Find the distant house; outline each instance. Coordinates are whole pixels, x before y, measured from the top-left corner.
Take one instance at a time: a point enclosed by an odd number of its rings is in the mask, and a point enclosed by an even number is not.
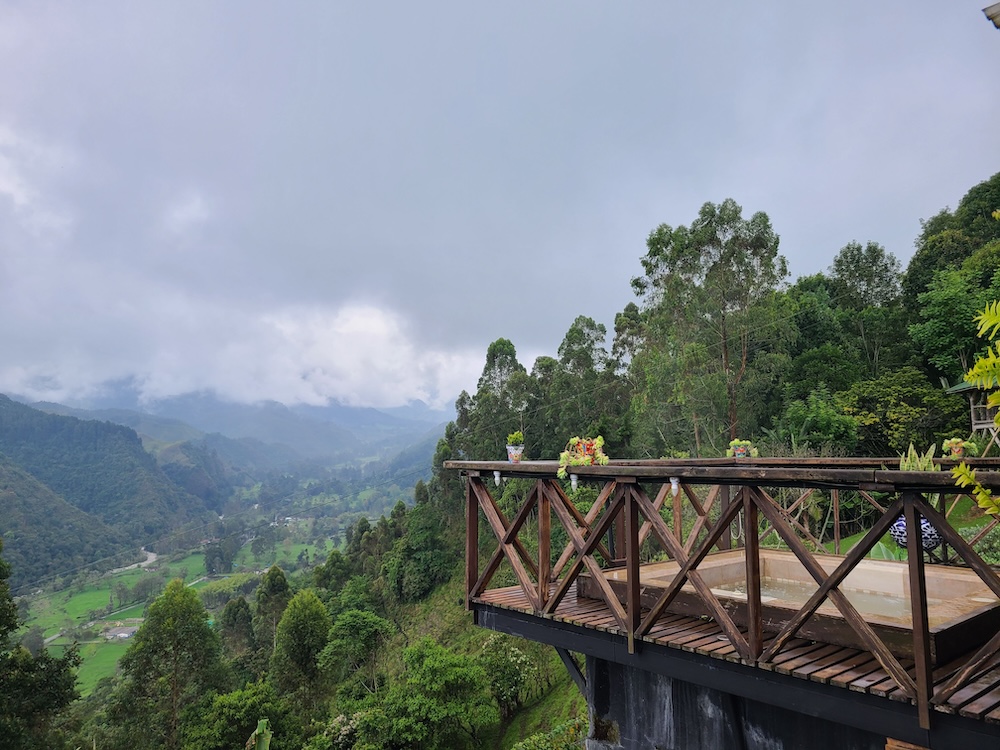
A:
[[[115,627],[108,629],[105,633],[105,638],[108,640],[123,640],[131,638],[138,631],[138,626],[124,626],[120,627]]]

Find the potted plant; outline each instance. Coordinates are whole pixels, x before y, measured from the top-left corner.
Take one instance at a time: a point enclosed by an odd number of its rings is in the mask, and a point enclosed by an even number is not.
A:
[[[932,444],[926,453],[917,452],[911,442],[907,453],[900,456],[899,469],[903,471],[940,471],[940,466],[933,461],[936,446]],[[921,545],[925,551],[930,551],[942,544],[942,539],[939,533],[926,518],[920,517],[920,524]],[[904,515],[900,515],[889,528],[889,534],[899,547],[905,548],[907,541],[907,528]]]
[[[520,463],[524,448],[524,437],[522,431],[518,430],[509,434],[508,433],[506,446],[508,459],[509,463]]]
[[[975,442],[955,437],[943,441],[942,445],[943,457],[947,457],[955,459],[960,459],[964,457],[966,449],[971,453],[978,451],[978,447]]]
[[[568,466],[598,465],[608,465],[609,457],[603,452],[604,439],[600,435],[595,438],[574,436],[568,442],[565,449],[560,455],[557,476],[562,479],[566,478]]]
[[[749,440],[735,439],[729,442],[729,446],[725,454],[729,457],[743,458],[750,457],[758,457],[759,453]]]

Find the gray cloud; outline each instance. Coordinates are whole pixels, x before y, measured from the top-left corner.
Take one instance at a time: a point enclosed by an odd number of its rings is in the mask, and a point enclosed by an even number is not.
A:
[[[930,216],[1000,169],[995,88],[1000,38],[975,3],[869,3],[856,0],[825,9],[779,2],[688,7],[682,3],[516,2],[490,8],[457,2],[305,5],[291,8],[266,4],[0,3],[0,268],[0,389],[44,398],[82,398],[108,380],[133,378],[148,398],[208,387],[233,398],[391,405],[417,397],[439,403],[474,385],[489,341],[511,337],[524,358],[554,351],[573,318],[585,313],[612,328],[614,314],[628,303],[647,233],[659,223],[688,224],[704,201],[733,197],[749,211],[768,211],[795,276],[826,269],[841,246],[854,239],[880,241],[906,264],[922,217]]]

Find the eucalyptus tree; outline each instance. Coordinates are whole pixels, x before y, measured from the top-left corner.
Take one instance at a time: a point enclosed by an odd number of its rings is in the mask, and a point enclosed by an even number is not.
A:
[[[516,349],[510,340],[501,337],[489,345],[485,365],[477,385],[476,395],[472,396],[463,391],[456,404],[458,430],[453,445],[461,456],[482,459],[500,456],[508,433],[524,428],[524,418],[529,399],[529,380],[525,368],[517,359]]]
[[[256,592],[256,611],[253,622],[255,640],[258,647],[266,649],[268,653],[273,652],[278,624],[292,596],[291,588],[282,569],[277,566],[272,566],[265,574]]]
[[[123,676],[108,708],[110,721],[117,729],[115,735],[123,747],[178,748],[182,732],[182,717],[212,691],[225,689],[228,677],[222,658],[218,633],[209,623],[209,616],[195,591],[185,585],[181,579],[174,579],[167,586],[165,592],[150,605],[146,618],[119,664]]]
[[[609,420],[601,417],[618,416],[609,412],[609,408],[614,412],[611,390],[615,385],[614,371],[610,364],[611,360],[605,348],[606,327],[587,316],[580,315],[573,321],[558,348],[558,364],[544,399],[554,407],[559,419],[555,425],[559,439],[563,444],[571,435],[596,434],[602,431],[601,424],[609,424]]]
[[[869,377],[878,377],[885,368],[893,368],[905,364],[909,353],[908,342],[898,334],[906,325],[905,315],[900,304],[901,286],[900,264],[897,258],[877,243],[869,241],[863,246],[857,242],[850,242],[838,252],[830,268],[830,276],[836,301],[841,311],[845,327],[853,331],[864,355]]]
[[[746,220],[739,205],[730,198],[719,204],[705,203],[690,226],[672,227],[664,223],[649,233],[646,255],[641,259],[644,275],[633,279],[632,286],[648,316],[645,347],[664,352],[677,373],[675,392],[669,395],[676,403],[690,406],[699,401],[703,413],[687,410],[697,433],[713,438],[725,433],[734,438],[739,433],[744,383],[759,354],[769,349],[769,326],[775,322],[769,312],[774,292],[784,281],[788,274],[786,259],[778,253],[779,240],[766,213],[758,211]]]
[[[326,608],[312,589],[306,589],[297,593],[290,601],[277,627],[275,648],[271,660],[269,678],[280,693],[296,693],[302,702],[311,703],[319,697],[321,674],[318,661],[319,655],[327,644],[331,621]]]

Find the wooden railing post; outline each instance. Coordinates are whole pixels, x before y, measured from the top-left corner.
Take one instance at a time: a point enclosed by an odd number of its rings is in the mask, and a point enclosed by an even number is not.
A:
[[[465,556],[466,560],[465,583],[465,605],[467,610],[471,609],[471,592],[479,577],[478,533],[479,519],[478,502],[475,494],[472,489],[472,482],[478,481],[478,472],[469,472],[466,477],[465,487],[466,491],[466,545]]]
[[[625,497],[625,530],[627,591],[626,602],[626,618],[628,645],[628,653],[635,653],[635,637],[641,623],[639,556],[639,506],[635,494],[636,490],[635,479],[631,478],[627,480],[619,480],[619,485],[626,481],[629,485]]]
[[[674,479],[671,479],[671,486],[674,534],[678,541],[683,545],[683,517],[682,494],[680,491],[679,483],[675,486],[678,488],[674,492]]]
[[[720,491],[720,512],[724,515],[731,505],[730,488],[728,485],[722,485]],[[727,532],[719,538],[717,545],[720,550],[726,550],[732,547],[731,535]]]
[[[747,639],[750,653],[754,661],[758,660],[763,650],[763,631],[761,597],[761,583],[758,526],[758,509],[752,492],[741,491],[743,507],[743,520],[745,555],[747,610]]]
[[[541,609],[544,609],[548,601],[551,575],[551,503],[549,494],[545,492],[544,480],[540,480],[536,483],[538,515],[538,599]]]
[[[840,555],[841,543],[840,512],[840,495],[839,490],[835,489],[831,491],[831,498],[834,523],[834,553]]]
[[[930,641],[927,608],[927,600],[920,517],[914,505],[914,493],[906,491],[903,495],[903,510],[907,531],[907,554],[912,623],[913,653],[915,664],[915,680],[918,717],[921,728],[930,730],[930,700],[933,693],[933,679],[930,652]]]

